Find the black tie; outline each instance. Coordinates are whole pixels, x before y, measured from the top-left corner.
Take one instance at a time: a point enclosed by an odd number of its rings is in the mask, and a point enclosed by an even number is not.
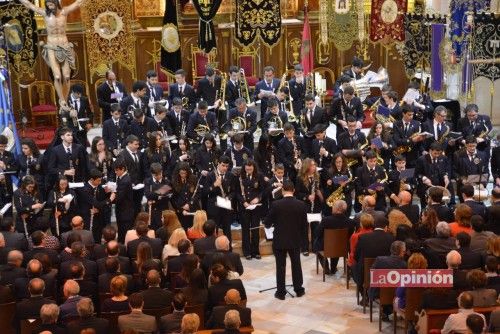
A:
[[[67,150],[67,154],[70,155],[71,155],[71,150],[68,146]]]
[[[182,95],[183,95],[183,86],[179,86],[179,94]]]
[[[408,132],[408,123],[405,123],[405,131],[404,129],[405,136]]]
[[[153,98],[153,101],[155,99],[155,95],[154,88],[152,87],[150,87],[151,94]]]
[[[75,99],[74,102],[75,110],[78,111],[79,109],[79,103],[77,99]]]
[[[441,126],[440,122],[437,126],[437,128],[438,136],[441,132]]]
[[[134,158],[134,162],[137,163],[138,163],[138,160],[137,153],[132,153]]]

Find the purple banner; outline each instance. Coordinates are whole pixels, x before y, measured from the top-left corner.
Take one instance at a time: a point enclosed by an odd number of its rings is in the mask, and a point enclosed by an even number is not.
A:
[[[443,66],[441,62],[440,55],[440,45],[445,35],[445,24],[432,24],[431,27],[431,90],[435,92],[440,92],[443,88]]]

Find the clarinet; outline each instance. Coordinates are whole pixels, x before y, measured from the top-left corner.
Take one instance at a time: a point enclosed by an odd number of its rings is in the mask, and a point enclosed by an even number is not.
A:
[[[61,235],[60,234],[59,217],[57,215],[58,210],[57,205],[57,194],[54,190],[54,198],[55,214],[56,232],[57,236]]]
[[[311,188],[311,195],[316,194],[316,180],[313,180],[313,182]],[[315,198],[311,203],[311,213],[314,213],[315,202]]]
[[[93,227],[94,215],[94,207],[93,205],[90,211],[90,229],[88,230],[92,231]],[[93,197],[95,201],[96,197],[97,187],[94,191]]]
[[[27,241],[28,239],[29,238],[27,225],[26,218],[21,215],[23,223],[24,231],[26,239]],[[19,197],[20,203],[21,208],[23,206],[22,201],[22,194],[21,192]]]
[[[320,151],[319,155],[319,167],[322,167],[323,157],[323,155],[322,155]],[[321,143],[319,147],[320,149],[321,152],[321,148],[323,148],[323,143]]]
[[[191,200],[189,201],[190,209],[194,204],[194,199],[197,193],[200,186],[200,182],[203,176],[201,174],[200,177],[199,177],[196,185],[192,195],[191,196]]]
[[[69,169],[74,169],[73,160],[71,159],[69,159]],[[74,176],[75,175],[71,176],[72,182],[74,182]]]

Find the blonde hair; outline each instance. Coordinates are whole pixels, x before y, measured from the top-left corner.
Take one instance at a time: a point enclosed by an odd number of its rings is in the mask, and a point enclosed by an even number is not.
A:
[[[398,226],[401,225],[406,225],[412,228],[412,224],[405,214],[401,211],[397,209],[392,209],[388,215],[389,227],[390,232],[395,236],[396,236],[396,231]]]
[[[169,239],[168,242],[169,245],[175,248],[177,248],[178,242],[183,239],[188,239],[185,230],[182,228],[176,228],[172,233],[172,234]]]
[[[193,218],[193,222],[192,231],[196,231],[200,233],[201,235],[205,236],[205,234],[203,230],[203,226],[208,219],[207,216],[206,211],[202,210],[197,210]]]
[[[361,227],[365,228],[366,229],[373,229],[374,227],[374,219],[372,215],[366,213],[362,213],[360,217],[360,221]]]
[[[500,256],[500,236],[493,236],[487,239],[487,254],[492,255],[498,257]]]
[[[316,163],[313,159],[307,158],[302,161],[302,165],[300,169],[298,177],[300,178],[305,186],[309,186],[309,174],[308,176],[310,166],[313,164],[317,164]],[[313,175],[314,181],[319,181],[319,174],[317,170],[317,168]]]
[[[195,313],[188,313],[183,316],[181,323],[181,334],[191,334],[196,332],[197,331],[200,324],[200,320],[199,316]]]

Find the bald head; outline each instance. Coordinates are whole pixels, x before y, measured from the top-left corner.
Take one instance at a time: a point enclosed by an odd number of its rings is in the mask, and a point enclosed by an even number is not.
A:
[[[73,229],[78,230],[83,229],[83,218],[80,216],[74,216],[71,221],[71,225]]]
[[[65,282],[63,289],[64,296],[67,298],[69,297],[78,295],[80,291],[80,287],[78,283],[75,281],[70,279]]]
[[[410,204],[412,199],[411,197],[411,193],[407,191],[401,191],[398,195],[398,196],[400,200],[400,205],[405,205]]]
[[[39,296],[43,295],[43,293],[45,288],[45,284],[43,280],[39,278],[35,278],[31,280],[30,280],[28,288],[29,292],[32,297]]]
[[[455,250],[451,250],[446,256],[446,262],[448,266],[448,269],[457,269],[461,263],[461,256],[459,252]]]
[[[27,272],[30,278],[31,277],[38,277],[42,275],[42,273],[43,269],[42,264],[39,260],[35,259],[33,259],[29,261],[27,265]]]
[[[118,256],[119,252],[119,245],[117,241],[116,240],[112,240],[108,242],[106,246],[106,249],[108,256]]]
[[[225,236],[223,235],[216,238],[215,245],[217,250],[228,251],[230,248],[230,244],[229,239]]]
[[[0,247],[5,247],[5,240],[3,234],[0,233]]]
[[[153,269],[148,271],[146,279],[149,286],[150,287],[158,287],[160,284],[161,280],[159,272],[156,270]]]
[[[374,208],[376,204],[376,199],[372,196],[365,196],[364,201],[363,199],[363,204],[364,208]]]
[[[338,200],[334,202],[332,206],[332,213],[335,214],[343,214],[347,209],[347,203],[343,200]]]
[[[235,289],[230,289],[226,292],[225,299],[226,304],[234,304],[238,305],[240,303],[241,299],[239,291]]]
[[[16,250],[13,250],[8,253],[8,255],[7,260],[9,264],[16,265],[14,266],[20,267],[22,263],[23,259],[23,255],[20,251]]]

